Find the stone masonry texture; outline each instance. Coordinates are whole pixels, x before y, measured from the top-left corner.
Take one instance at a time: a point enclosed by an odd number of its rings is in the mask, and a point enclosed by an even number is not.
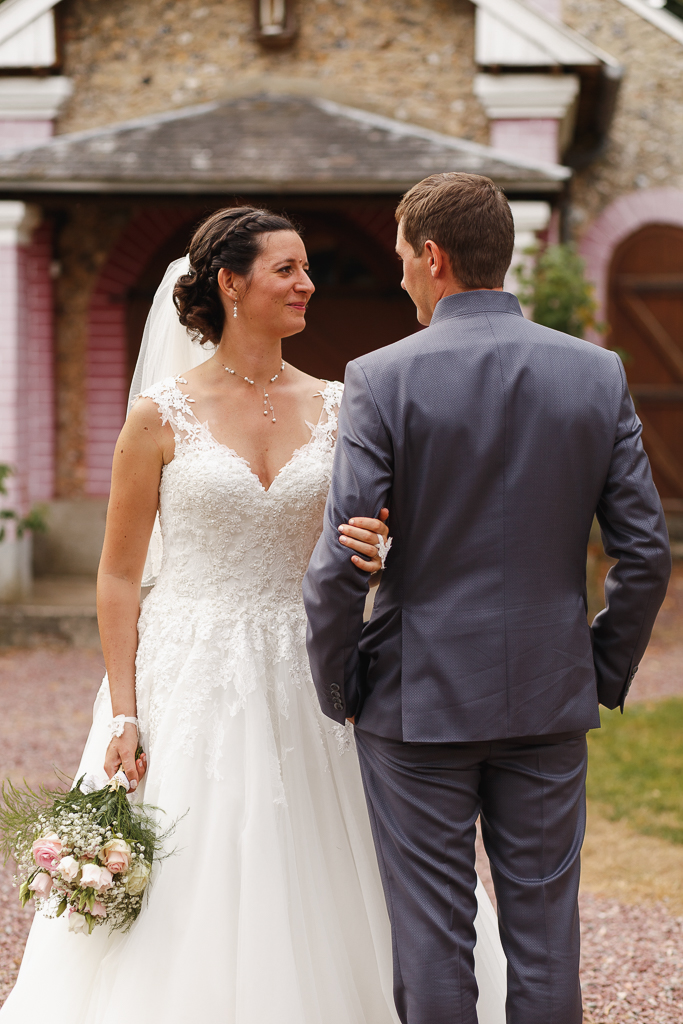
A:
[[[572,185],[572,207],[570,217],[575,234],[579,237],[608,205],[621,196],[645,188],[683,188],[683,115],[681,111],[681,94],[683,87],[683,46],[616,0],[563,0],[563,21],[608,52],[624,66],[624,74],[608,144],[602,157],[576,175]]]
[[[58,123],[58,132],[73,131],[230,96],[233,92],[262,91],[277,81],[278,91],[305,89],[328,98],[482,143],[489,141],[485,114],[471,91],[474,63],[474,7],[466,0],[300,0],[297,6],[300,34],[292,47],[282,51],[265,50],[253,37],[253,0],[223,0],[209,4],[184,0],[120,0],[114,5],[104,5],[98,0],[64,0],[64,73],[73,78],[75,90]]]
[[[95,0],[62,0],[61,11],[63,72],[74,80],[74,92],[55,126],[58,133],[89,129],[196,104],[268,91],[319,96],[487,145],[490,127],[474,91],[474,5],[467,0],[297,0],[299,35],[292,47],[281,51],[264,50],[253,36],[253,0],[118,0],[114,5]],[[683,189],[683,119],[679,110],[683,72],[683,46],[616,0],[563,0],[563,21],[620,60],[625,70],[609,140],[601,156],[574,176],[567,209],[571,233],[579,239],[598,215],[617,198],[639,190],[665,187]],[[62,200],[55,224],[55,255],[63,270],[55,282],[57,394],[57,494],[63,498],[83,495],[86,482],[86,356],[88,309],[97,279],[115,242],[135,212],[136,202],[103,196],[85,201]]]

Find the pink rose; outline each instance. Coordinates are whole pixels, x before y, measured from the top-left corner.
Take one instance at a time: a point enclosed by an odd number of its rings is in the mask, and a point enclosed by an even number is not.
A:
[[[112,874],[124,873],[128,870],[131,859],[131,848],[124,840],[118,839],[112,839],[105,844],[100,854],[100,858]]]
[[[91,916],[105,918],[107,913],[104,904],[99,901],[95,901],[92,909],[90,912]]]
[[[50,874],[44,871],[40,871],[34,878],[28,886],[29,890],[33,891],[39,898],[46,899],[50,894],[53,883]]]
[[[91,888],[98,892],[102,892],[111,887],[113,879],[111,872],[105,867],[100,868],[97,864],[87,864],[82,867],[81,886],[85,888]]]
[[[45,870],[51,871],[55,870],[63,849],[63,844],[61,840],[57,835],[53,833],[46,837],[41,838],[35,841],[32,846],[33,857],[37,865]]]

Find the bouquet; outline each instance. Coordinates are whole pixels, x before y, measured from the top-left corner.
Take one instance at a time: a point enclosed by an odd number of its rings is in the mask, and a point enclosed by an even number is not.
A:
[[[33,898],[37,909],[49,917],[59,917],[67,911],[70,932],[91,934],[94,927],[106,923],[111,930],[128,930],[140,912],[153,863],[172,827],[162,835],[148,805],[131,803],[127,797],[128,781],[124,773],[120,771],[104,785],[92,776],[83,776],[70,791],[55,791],[42,787],[36,792],[29,787],[19,789],[10,782],[3,783],[4,806],[0,809],[0,847],[6,859],[13,856],[18,866],[19,895],[23,907]]]

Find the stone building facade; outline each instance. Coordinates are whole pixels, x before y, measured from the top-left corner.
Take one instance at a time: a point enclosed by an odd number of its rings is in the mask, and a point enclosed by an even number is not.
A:
[[[683,428],[683,350],[677,327],[683,292],[677,282],[677,235],[666,235],[670,260],[644,282],[627,240],[644,230],[655,259],[662,246],[651,233],[652,225],[683,233],[683,120],[677,106],[683,72],[683,21],[640,0],[150,0],[60,0],[4,0],[0,5],[0,245],[5,399],[0,416],[0,460],[15,466],[10,501],[24,510],[37,501],[49,502],[50,533],[35,546],[39,572],[93,572],[98,557],[114,440],[125,414],[125,398],[146,311],[167,261],[182,254],[192,227],[205,213],[238,197],[288,210],[303,224],[319,284],[308,329],[286,354],[319,375],[339,375],[347,358],[415,329],[414,313],[400,290],[393,254],[393,208],[403,189],[433,170],[474,170],[500,181],[514,206],[519,254],[530,242],[573,238],[583,250],[607,320],[624,319],[623,336],[609,341],[635,354],[632,370],[654,446],[650,453],[671,512],[683,511],[683,465],[677,462]],[[28,544],[0,544],[0,596],[15,596],[28,586]]]

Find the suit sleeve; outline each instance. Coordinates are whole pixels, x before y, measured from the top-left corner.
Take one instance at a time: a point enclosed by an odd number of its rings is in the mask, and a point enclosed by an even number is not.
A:
[[[354,566],[350,558],[352,553],[339,542],[338,526],[355,516],[376,517],[382,507],[388,503],[393,477],[393,451],[390,438],[379,413],[365,375],[359,364],[352,361],[346,370],[344,395],[339,416],[338,431],[331,486],[326,507],[323,531],[312,556],[303,584],[303,591],[308,619],[307,643],[312,675],[323,712],[340,724],[357,712],[361,697],[360,663],[358,646],[363,626],[363,611],[369,587],[369,574]]]
[[[653,482],[649,462],[641,441],[642,425],[636,413],[628,388],[621,360],[615,355],[619,368],[622,392],[618,426],[608,475],[597,510],[605,552],[618,563],[609,570],[605,585],[606,608],[595,617],[592,629],[599,701],[608,708],[623,707],[631,683],[648,643],[657,614],[664,599],[671,571],[671,558],[667,527],[660,499]]]

